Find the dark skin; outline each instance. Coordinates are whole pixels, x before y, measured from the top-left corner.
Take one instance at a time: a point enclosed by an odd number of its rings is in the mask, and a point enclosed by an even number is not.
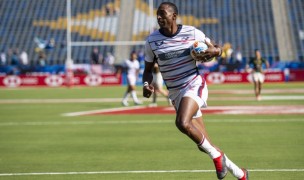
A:
[[[198,105],[192,98],[188,97],[183,97],[180,103],[179,108],[176,113],[176,125],[179,130],[193,140],[197,145],[201,142],[203,138],[207,138],[210,142],[208,135],[201,117],[196,118],[192,118],[194,114],[198,111],[200,107]],[[157,20],[160,27],[160,31],[166,36],[171,36],[175,34],[178,30],[178,26],[176,21],[177,19],[177,15],[172,8],[168,4],[163,4],[158,8],[157,13]],[[148,82],[149,85],[143,87],[143,97],[149,98],[154,91],[154,87],[151,84],[153,78],[152,74],[154,63],[145,62],[145,67],[143,77],[143,82]],[[208,45],[208,49],[203,52],[203,57],[209,58],[218,56],[221,52],[220,48],[215,46],[211,43],[205,43]]]
[[[262,83],[259,81],[254,81],[254,89],[256,97],[260,96],[261,95]],[[256,51],[255,53],[256,59],[260,59],[262,58],[261,55],[260,51]],[[266,60],[266,68],[269,68],[269,64]]]

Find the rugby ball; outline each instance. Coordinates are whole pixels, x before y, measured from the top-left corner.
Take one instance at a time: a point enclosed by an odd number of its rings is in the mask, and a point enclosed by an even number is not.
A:
[[[208,62],[212,60],[214,58],[207,59],[203,57],[203,52],[208,49],[208,45],[205,42],[201,41],[194,41],[194,42],[190,48],[190,54],[193,59],[197,61],[206,62]]]

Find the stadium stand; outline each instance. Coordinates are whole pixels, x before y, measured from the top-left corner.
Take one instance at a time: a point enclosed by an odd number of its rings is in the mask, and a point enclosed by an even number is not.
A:
[[[299,58],[299,60],[303,62],[304,60],[304,11],[303,13],[304,6],[304,2],[299,0],[288,0],[288,4],[290,11],[289,10],[290,16],[289,14],[292,23],[291,26],[293,30],[293,35],[294,33],[296,43],[297,51],[297,55]]]
[[[66,1],[62,0],[0,0],[0,51],[7,54],[7,60],[6,64],[10,65],[10,58],[13,50],[24,51],[28,53],[30,64],[35,67],[30,69],[33,71],[55,73],[61,72],[64,68],[64,64],[66,57]],[[244,66],[249,58],[253,55],[253,50],[258,48],[262,51],[264,56],[272,63],[278,58],[278,47],[275,35],[271,0],[232,0],[228,1],[216,0],[192,0],[188,1],[178,0],[171,0],[180,7],[180,19],[181,23],[192,25],[197,27],[202,30],[211,38],[222,44],[229,42],[234,50],[240,47],[243,57],[242,65]],[[96,0],[92,1],[72,0],[72,41],[108,41],[112,42],[116,40],[117,29],[120,16],[119,11],[121,5],[120,0]],[[282,62],[288,67],[295,68],[299,68],[303,67],[304,52],[304,1],[300,0],[286,0],[288,6],[292,28],[297,49],[297,60],[303,63],[291,62]],[[155,17],[149,16],[149,0],[136,0],[135,7],[132,30],[131,39],[135,41],[144,41],[146,36],[151,32],[151,22],[153,29],[157,28]],[[39,68],[39,49],[34,41],[36,37],[47,43],[52,39],[56,42],[54,47],[50,46],[46,51],[46,65],[54,65],[54,68]],[[75,63],[90,63],[90,53],[93,47],[73,47],[72,54]],[[115,46],[100,46],[99,49],[103,54],[114,51]],[[157,6],[164,0],[153,0],[153,13],[155,14]],[[12,72],[10,67],[0,67],[1,73],[5,73]],[[142,49],[142,46],[134,46],[135,49]]]

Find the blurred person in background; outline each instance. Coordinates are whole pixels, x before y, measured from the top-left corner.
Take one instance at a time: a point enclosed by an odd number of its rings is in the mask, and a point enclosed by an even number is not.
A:
[[[23,50],[20,55],[20,58],[21,64],[27,66],[29,63],[28,55],[26,51],[24,50]]]
[[[29,61],[28,55],[26,51],[24,50],[23,50],[20,55],[19,57],[20,59],[20,63],[19,67],[20,67],[21,74],[25,74],[26,73],[30,70]]]
[[[240,72],[241,71],[243,58],[242,53],[240,48],[239,46],[233,54],[234,54],[234,61],[237,73],[238,72]]]
[[[172,105],[170,100],[168,96],[168,91],[164,89],[163,88],[163,84],[164,82],[161,74],[157,63],[155,63],[153,69],[153,78],[152,85],[154,88],[153,96],[152,100],[152,104],[149,105],[152,106],[157,106],[157,98],[158,94],[160,94],[164,96],[168,101],[168,104],[171,105]]]
[[[223,46],[222,50],[222,54],[219,60],[219,70],[220,72],[224,72],[227,71],[227,66],[230,62],[232,55],[233,51],[232,46],[230,43],[225,43]]]
[[[20,62],[19,55],[18,56],[19,50],[18,49],[14,49],[13,52],[12,56],[11,57],[11,65],[16,66],[18,66]]]
[[[256,98],[259,102],[261,99],[261,95],[262,85],[265,79],[264,70],[263,71],[263,66],[264,64],[267,70],[269,68],[269,64],[267,60],[263,58],[262,59],[261,53],[259,49],[256,49],[255,52],[255,57],[250,59],[247,69],[250,68],[251,68],[251,72],[252,78],[254,85],[254,90]]]
[[[91,58],[90,56],[91,64],[99,64],[99,58],[100,60],[99,51],[97,47],[94,47],[91,53]]]
[[[231,161],[222,150],[212,144],[204,125],[202,115],[201,108],[207,108],[208,88],[204,78],[199,73],[195,60],[191,57],[189,47],[192,46],[195,40],[204,42],[208,45],[208,49],[202,52],[201,59],[205,60],[216,57],[221,56],[222,50],[219,46],[212,44],[203,32],[192,26],[177,24],[178,12],[176,5],[170,2],[162,2],[157,10],[157,19],[160,29],[155,31],[147,37],[145,47],[145,67],[143,75],[143,96],[149,98],[155,90],[151,83],[153,78],[153,69],[155,61],[159,64],[159,68],[169,92],[169,96],[176,111],[176,116],[175,123],[178,129],[196,143],[199,149],[203,152],[209,155],[213,162],[215,167],[218,179],[222,179],[227,175],[228,169],[238,180],[248,180],[248,170],[240,168]]]
[[[18,49],[14,49],[13,48],[12,53],[10,57],[10,65],[12,66],[12,70],[8,73],[12,74],[17,75],[20,73],[20,64],[19,51]]]
[[[38,54],[41,51],[47,50],[51,50],[54,49],[55,45],[55,39],[53,38],[49,38],[51,39],[46,40],[36,37],[34,39],[35,44],[36,42],[37,48],[36,46],[35,50]]]
[[[114,72],[114,68],[115,69],[114,67],[115,59],[114,55],[110,52],[107,52],[107,53],[104,59],[103,64],[105,71]]]
[[[138,99],[136,91],[136,83],[138,76],[140,68],[139,61],[138,63],[136,51],[135,53],[133,50],[130,55],[130,59],[127,59],[123,62],[122,67],[123,68],[118,69],[117,74],[117,76],[120,76],[122,73],[123,69],[126,71],[127,75],[127,89],[123,97],[122,101],[122,105],[125,106],[129,106],[128,99],[131,94],[131,96],[135,105],[139,105],[143,103]]]
[[[94,47],[91,53],[90,62],[91,62],[90,69],[90,73],[95,74],[102,74],[102,66],[100,65],[102,56],[99,52],[99,49],[96,47]]]
[[[5,51],[6,50],[2,50],[0,56],[0,62],[1,64],[0,65],[6,65],[7,63],[7,57]]]
[[[38,62],[39,66],[44,67],[42,66],[46,66],[46,55],[44,51],[39,51],[38,58]]]

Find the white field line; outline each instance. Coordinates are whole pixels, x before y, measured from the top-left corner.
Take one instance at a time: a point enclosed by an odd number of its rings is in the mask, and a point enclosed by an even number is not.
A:
[[[116,102],[121,102],[121,98],[86,98],[82,99],[2,99],[0,100],[0,104],[22,104],[41,103],[95,103]],[[267,100],[304,100],[304,96],[300,95],[295,96],[291,95],[287,95],[289,96],[262,96],[262,100],[266,101]],[[231,100],[242,101],[255,100],[255,98],[253,97],[209,97],[208,100],[213,100],[224,101]],[[162,97],[158,98],[158,101],[167,101],[167,99],[165,98]],[[143,98],[141,98],[142,101],[146,101],[147,102],[151,101],[151,99]]]
[[[228,89],[226,90],[210,90],[209,93],[212,94],[254,94],[253,91],[254,93],[253,89],[251,90],[246,89],[240,90],[235,90],[237,89],[231,90],[233,89]],[[269,93],[273,94],[282,93],[304,93],[304,89],[263,89],[262,92],[265,93],[269,94]]]
[[[304,106],[300,105],[299,106],[295,105],[287,106],[279,105],[281,106],[211,106],[206,110],[216,110],[220,111],[214,114],[259,114],[263,113],[268,114],[287,114],[304,113]],[[91,115],[101,113],[106,113],[124,110],[132,110],[136,109],[138,110],[146,108],[145,106],[134,106],[130,107],[125,107],[106,109],[96,110],[84,111],[67,113],[61,114],[64,116],[74,116]],[[169,110],[174,110],[173,107],[167,107],[164,109]]]
[[[172,120],[139,120],[119,121],[68,121],[48,122],[2,122],[0,123],[0,127],[15,126],[53,126],[60,125],[58,126],[65,125],[102,125],[123,124],[165,124],[170,123],[174,124],[174,119],[170,119]],[[205,122],[212,123],[275,123],[296,122],[304,122],[304,119],[245,119],[241,120],[235,119],[215,119],[207,120],[207,119],[203,121]]]
[[[286,96],[262,96],[262,100],[304,100],[304,96],[293,96],[290,95]]]
[[[6,104],[21,103],[19,104],[28,103],[92,103],[97,102],[95,103],[106,102],[121,102],[121,98],[86,98],[82,99],[4,99],[0,100],[0,104]]]
[[[106,113],[111,112],[123,110],[127,110],[142,109],[147,108],[144,106],[132,106],[130,107],[121,107],[117,108],[105,109],[98,110],[84,111],[76,112],[68,113],[64,113],[63,116],[74,116],[89,115],[99,113],[108,112]]]
[[[104,171],[84,172],[49,172],[29,173],[0,173],[0,176],[28,176],[47,175],[80,175],[105,174],[142,174],[161,173],[212,173],[216,171],[214,170],[143,170],[139,171]],[[252,172],[304,172],[304,169],[250,169],[247,171]]]

